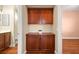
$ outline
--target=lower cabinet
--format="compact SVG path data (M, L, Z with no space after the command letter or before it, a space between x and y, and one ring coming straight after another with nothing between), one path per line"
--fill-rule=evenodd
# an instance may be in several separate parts
M28 34L27 39L26 43L28 43L26 45L28 46L26 46L28 51L39 50L39 35L29 35Z
M40 43L40 47L41 51L45 51L49 53L54 53L55 43L55 39L53 35L41 35Z
M2 33L0 33L0 50L3 50L4 48L4 34Z
M38 54L36 53L41 54L43 53L44 54L53 54L55 49L55 38L54 34L49 35L45 34L47 35L37 35L31 34L27 34L26 37L26 47L27 53L34 54L32 53Z
M0 33L0 51L9 47L10 46L11 38L11 33L9 32L5 32L7 33Z
M9 32L5 33L4 34L4 47L7 48L10 46L11 40L11 33Z

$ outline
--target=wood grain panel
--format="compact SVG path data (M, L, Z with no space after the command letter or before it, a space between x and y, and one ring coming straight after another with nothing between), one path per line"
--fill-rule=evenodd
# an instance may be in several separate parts
M54 51L46 50L40 50L36 51L35 50L31 51L27 51L27 54L54 54Z
M53 24L53 8L28 8L28 24L41 24L39 23L44 24Z
M26 49L28 54L41 54L39 53L43 54L41 53L46 54L52 54L50 53L54 54L55 48L55 35L50 33L46 33L48 34L44 33L41 34L37 33L33 34L35 33L30 33L25 35L27 36L26 39Z
M43 9L45 8L41 9L41 20L42 24L53 24L53 9L51 8Z
M3 50L4 48L4 33L0 33L0 50Z
M11 40L11 33L10 32L6 32L5 34L4 32L4 40L5 38L4 42L6 42L4 44L6 49L7 48L10 46Z
M11 39L11 33L9 32L5 32L7 33L0 33L0 52L5 49L9 47L11 42L10 43Z
M50 50L54 51L55 45L55 40L53 35L41 35L41 39L40 46L41 50Z
M39 50L39 35L27 35L27 41L26 39L27 44L26 42L26 47L28 51L33 50L31 51L35 50Z
M39 9L35 8L28 8L28 24L38 24L40 21L40 13Z
M62 43L63 47L63 53L66 54L79 54L79 39L63 39L63 45Z

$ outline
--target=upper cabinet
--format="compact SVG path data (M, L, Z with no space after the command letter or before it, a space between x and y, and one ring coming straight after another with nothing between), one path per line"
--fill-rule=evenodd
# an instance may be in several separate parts
M28 23L31 24L35 24L39 23L39 22L40 16L39 18L40 14L38 10L38 9L29 8L28 11Z
M28 8L28 24L53 24L53 8Z
M52 24L53 22L53 9L49 8L48 9L45 8L40 10L41 11L40 14L40 20L42 24Z

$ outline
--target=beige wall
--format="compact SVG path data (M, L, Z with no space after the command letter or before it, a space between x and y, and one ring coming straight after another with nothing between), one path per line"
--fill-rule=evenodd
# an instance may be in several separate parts
M63 37L79 37L79 11L74 10L72 11L65 11L63 12L62 25L62 31Z

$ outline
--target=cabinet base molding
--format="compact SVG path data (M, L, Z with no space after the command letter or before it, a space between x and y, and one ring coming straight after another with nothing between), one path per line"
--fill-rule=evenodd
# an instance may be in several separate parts
M50 51L40 50L38 51L28 51L25 53L30 54L54 54L54 51Z

